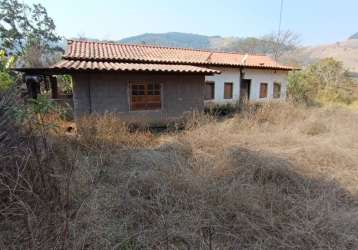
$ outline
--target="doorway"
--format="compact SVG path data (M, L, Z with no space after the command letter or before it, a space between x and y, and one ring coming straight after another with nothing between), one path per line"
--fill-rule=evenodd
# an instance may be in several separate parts
M251 81L251 79L242 79L242 80L240 84L240 101L246 101L250 100Z

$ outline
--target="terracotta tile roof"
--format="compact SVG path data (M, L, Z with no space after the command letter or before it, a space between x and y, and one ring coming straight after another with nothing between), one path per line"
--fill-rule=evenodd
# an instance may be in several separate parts
M268 69L277 69L290 70L294 68L279 64L267 56L257 55L245 55L237 53L217 52L180 48L174 48L145 45L133 45L113 43L73 40L69 40L68 47L66 54L62 58L69 60L105 61L126 62L148 62L153 63L176 64L208 65L221 66L241 66Z
M59 70L63 69L70 70L87 70L110 71L133 71L156 72L170 72L193 73L216 74L220 74L220 71L210 69L196 66L189 65L171 64L161 64L139 63L127 63L108 61L110 62L102 61L95 61L73 60L63 60L50 67L52 69Z

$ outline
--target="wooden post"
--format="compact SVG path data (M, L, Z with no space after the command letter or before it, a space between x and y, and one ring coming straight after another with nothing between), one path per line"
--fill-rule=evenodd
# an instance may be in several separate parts
M53 99L57 99L58 97L58 89L57 78L54 76L50 76L50 82L51 86L52 96Z

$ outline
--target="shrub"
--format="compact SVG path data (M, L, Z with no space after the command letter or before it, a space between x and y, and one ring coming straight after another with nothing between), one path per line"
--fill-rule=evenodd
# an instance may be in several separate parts
M322 103L327 102L339 102L349 104L354 100L352 85L353 83L342 63L330 58L326 58L312 65L301 71L294 71L289 74L288 83L288 96L295 102L302 102L308 104L316 102Z
M14 77L10 74L10 70L9 69L14 65L15 61L15 57L11 56L12 57L7 57L4 50L0 50L0 91L4 91L8 89L13 85L15 81Z
M206 107L205 108L205 113L216 116L224 116L232 114L239 110L239 105L238 103L232 104L234 103L227 103L223 104L217 104L209 105Z
M47 133L45 138L48 143L47 154L43 154L44 148L39 146L36 152L31 145L40 146L39 137L30 137L35 143L15 139L16 143L0 149L0 247L6 249L358 249L357 190L356 184L358 159L355 153L357 116L346 110L298 107L287 103L270 103L258 105L248 105L233 118L217 120L201 113L192 113L185 130L155 135L145 130L132 130L115 115L107 114L103 117L90 116L81 120L78 136ZM48 111L46 100L39 100L37 111Z
M113 149L113 147L134 148L139 148L151 145L154 138L153 134L147 128L135 128L123 121L117 116L114 114L109 113L102 116L93 115L84 117L77 122L80 138L79 142L83 145L85 145L95 150L109 149Z
M72 77L69 75L63 75L58 78L59 82L60 89L62 89L63 93L66 95L72 95L73 91L73 86Z
M288 96L293 102L300 103L308 103L312 101L314 97L313 96L313 92L312 87L307 80L305 73L306 72L298 71L294 71L289 73L288 78Z
M51 127L44 124L39 116L44 117L50 110L50 105L44 97L25 105L20 102L18 89L14 87L0 93L0 146L0 244L0 248L9 249L13 248L26 249L48 249L48 241L53 241L55 248L59 248L57 237L63 238L64 233L57 234L54 226L66 212L64 208L69 205L62 195L62 189L57 174L63 165L55 166L54 153L49 142L49 134L47 129ZM16 239L18 235L23 235L22 240Z

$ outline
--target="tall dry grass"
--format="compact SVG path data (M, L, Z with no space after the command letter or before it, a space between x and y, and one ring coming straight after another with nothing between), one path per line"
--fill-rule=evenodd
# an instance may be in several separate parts
M54 172L46 176L57 181L53 183L59 191L57 199L50 199L52 207L29 199L19 214L6 214L10 208L4 205L0 212L0 248L65 249L358 249L358 187L358 114L348 110L333 108L307 108L286 104L270 104L260 107L249 106L231 119L220 120L194 114L182 131L154 134L148 130L134 131L115 117L109 115L101 119L92 117L80 123L78 135L70 137L60 134L49 137L50 165ZM28 162L26 169L33 169L33 163ZM33 184L34 180L27 176L26 182ZM20 200L24 200L22 194L17 194ZM33 151L28 157L33 158ZM30 225L29 230L23 225Z

